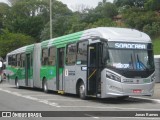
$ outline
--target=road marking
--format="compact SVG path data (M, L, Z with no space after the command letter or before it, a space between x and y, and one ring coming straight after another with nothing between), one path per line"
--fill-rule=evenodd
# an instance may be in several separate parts
M101 117L96 117L92 115L88 114L83 114L86 116L91 117L95 119L99 119Z
M160 111L160 109L153 109L139 108L129 108L115 107L106 107L92 106L57 106L55 107L69 108L90 108L103 109L113 109L126 110L138 110L136 109L141 110L149 110L147 111L151 110L156 111Z
M77 100L65 99L42 99L40 100L44 100L57 101L74 101L72 102L76 101L74 102L79 101L84 101L82 100Z
M133 120L137 119L140 120L140 119L145 120L149 119L147 120L159 120L159 118L155 118L147 117L106 117L109 118L120 119L124 119L122 120L127 119L127 120L130 119L135 119ZM102 116L101 118L103 118Z
M28 95L31 96L51 96L53 95L43 94L40 94L36 95Z
M141 97L131 97L134 98L142 99L146 100L150 100L160 104L160 100L158 99L153 99Z
M58 103L50 102L46 100L42 100L31 96L19 94L20 93L9 91L10 90L5 90L0 88L0 91L6 92L10 94L14 95L28 99L39 102L52 106L58 106Z
M14 95L22 97L28 99L43 103L51 106L63 108L89 108L104 109L112 109L127 110L138 110L136 109L141 110L149 110L147 111L151 110L158 111L156 110L160 111L160 109L152 109L138 108L129 108L115 107L107 107L93 106L62 106L58 105L58 103L53 102L49 102L48 99L41 99L34 97L31 95L23 95L16 92L13 92L8 90L2 89L0 87L0 91L6 92ZM150 100L157 101L157 103L160 103L160 100L156 99L150 99L138 97L133 97L136 98ZM51 95L37 95L40 96L53 96ZM82 101L81 99L80 101Z

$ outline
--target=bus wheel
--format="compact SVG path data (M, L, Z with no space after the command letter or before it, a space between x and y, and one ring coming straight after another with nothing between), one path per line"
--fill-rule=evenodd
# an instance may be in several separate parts
M79 95L81 99L85 100L86 99L85 88L84 83L82 81L79 86Z
M43 84L43 91L46 93L48 93L48 88L47 81L48 80L44 79Z
M18 79L16 78L15 84L17 89L20 89L20 87Z

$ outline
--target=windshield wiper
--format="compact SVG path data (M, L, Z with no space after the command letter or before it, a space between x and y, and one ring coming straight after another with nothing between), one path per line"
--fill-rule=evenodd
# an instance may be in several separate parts
M131 64L134 71L134 68L135 70L134 65L132 54L131 55Z
M137 59L139 67L140 70L142 68L140 67L145 68L143 69L148 71L150 70L146 67L148 66L144 66L146 65L142 63L139 59L139 55L137 53ZM136 67L137 69L137 66Z

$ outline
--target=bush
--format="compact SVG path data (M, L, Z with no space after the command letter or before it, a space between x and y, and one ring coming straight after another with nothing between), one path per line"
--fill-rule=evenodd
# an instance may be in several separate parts
M143 31L145 32L152 37L155 37L159 35L160 33L160 22L154 22L150 25L151 24L148 24L143 27Z

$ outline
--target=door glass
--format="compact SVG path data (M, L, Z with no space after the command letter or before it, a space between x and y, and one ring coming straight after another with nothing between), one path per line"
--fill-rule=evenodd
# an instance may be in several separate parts
M86 42L82 42L78 43L78 49L77 60L77 64L87 64L87 51L88 41L84 41Z

